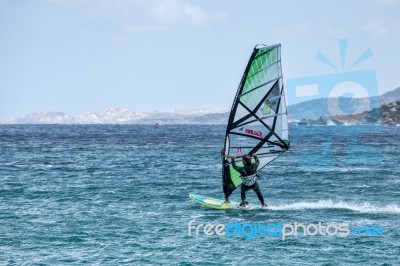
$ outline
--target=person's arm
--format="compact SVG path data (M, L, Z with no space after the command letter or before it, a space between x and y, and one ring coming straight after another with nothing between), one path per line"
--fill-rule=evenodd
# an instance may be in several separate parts
M258 167L260 163L258 158L256 154L254 153L251 155L254 157L256 166Z

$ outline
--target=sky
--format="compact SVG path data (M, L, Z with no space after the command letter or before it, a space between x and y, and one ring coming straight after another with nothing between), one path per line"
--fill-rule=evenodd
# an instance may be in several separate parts
M108 108L123 108L135 111L158 111L176 109L222 109L230 107L249 57L255 44L272 44L281 43L284 80L367 69L375 70L379 95L400 86L399 68L400 64L400 0L338 0L332 1L204 0L29 0L0 0L0 122L8 118L41 111L61 111L74 115L89 112L102 112ZM350 70L349 66L364 52L369 50L372 56ZM343 64L338 44L339 39L347 40L346 58ZM315 59L318 51L339 68L335 69Z

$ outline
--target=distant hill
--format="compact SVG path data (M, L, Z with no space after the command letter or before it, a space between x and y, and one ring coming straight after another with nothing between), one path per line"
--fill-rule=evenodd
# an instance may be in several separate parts
M332 113L328 108L328 106L334 106L338 104L342 112L347 113L354 113L358 109L365 111L369 111L375 108L379 108L383 104L394 102L400 100L400 87L392 91L386 93L381 96L372 97L366 98L349 98L345 97L335 98L322 98L308 101L288 106L289 121L300 121L303 119L309 119L313 120L317 119L321 117L328 117L343 114L341 113Z
M221 124L226 125L229 115L229 109L219 110L200 109L194 110L177 110L146 112L138 112L125 109L115 108L110 108L102 113L92 112L76 115L72 115L62 112L39 112L31 113L21 117L15 117L4 120L5 124L161 124ZM342 97L341 98L317 99L288 106L289 122L299 123L306 123L319 120L322 124L326 122L327 117L335 117L335 115L343 115L343 112L339 114L332 114L328 109L328 104L335 106L339 105L340 109L346 113L352 113L360 107L365 105L369 107L363 109L368 111L375 108L379 108L381 104L392 102L400 101L400 87L395 90L388 92L381 96L361 99L357 99ZM370 106L366 105L370 102Z
M400 101L394 102L382 105L380 108L376 108L370 111L359 114L339 116L332 117L332 119L340 123L345 124L373 124L377 123L393 125L400 125Z
M385 104L395 102L399 100L400 100L400 87L392 91L387 92L381 96L380 95L380 100L381 104Z
M226 124L230 113L226 109L220 111L204 109L192 110L173 110L165 111L143 112L138 112L117 108L108 108L104 113L91 112L74 116L63 112L37 112L28 114L22 117L18 117L10 118L5 121L6 124Z
M313 120L309 119L304 119L298 123L301 125L324 125L345 124L349 124L353 125L358 124L378 124L376 123L391 125L400 125L400 101L397 101L380 106L380 108L374 108L373 110L360 113L359 114L343 115L328 117L321 117L317 119Z

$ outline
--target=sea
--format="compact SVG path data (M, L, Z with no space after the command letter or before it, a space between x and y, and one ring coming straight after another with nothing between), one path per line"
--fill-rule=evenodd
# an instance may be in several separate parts
M355 265L400 265L400 127L377 125L347 126L290 126L291 149L262 170L258 182L269 208L252 210L213 210L195 203L188 197L190 193L223 200L220 151L224 143L225 125L0 125L0 265ZM258 206L258 199L253 191L247 191L247 200ZM240 201L240 188L229 197L231 201Z

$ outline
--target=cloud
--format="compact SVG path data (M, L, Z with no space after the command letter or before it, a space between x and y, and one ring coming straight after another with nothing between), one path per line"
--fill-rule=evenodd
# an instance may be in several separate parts
M196 24L201 25L208 25L214 21L223 20L227 17L227 13L225 11L221 11L210 15L203 11L201 7L189 4L187 4L183 6L183 10L186 16L192 21Z
M288 24L280 26L277 27L277 32L285 36L303 35L309 33L314 29L314 25L310 22L298 22L296 23Z
M71 8L91 19L103 19L112 20L122 24L122 28L132 32L153 31L163 30L174 25L185 24L200 26L208 26L215 22L222 21L227 17L227 12L223 10L214 13L205 11L202 6L190 3L185 0L93 0L44 0L51 4L62 6L65 8Z
M164 0L158 1L153 10L153 16L161 22L166 23L185 23L189 22L196 25L201 26L207 26L211 24L216 21L220 21L224 20L227 16L227 11L221 11L214 13L206 13L201 6L192 4L181 0Z
M332 28L328 28L326 31L329 37L336 39L339 39L344 37L345 36L351 36L351 34L350 29L348 29L341 27L334 27Z
M376 19L369 20L363 27L364 32L373 40L377 42L378 42L387 38L388 36L388 29L386 25L386 20L381 18L374 18Z
M161 26L137 25L128 25L130 26L126 26L125 29L130 32L148 32L163 31L169 29L166 27Z
M183 7L183 11L186 16L191 20L197 24L202 25L206 25L210 19L208 15L203 11L201 7L189 4L185 4Z
M153 15L158 19L163 22L171 22L176 21L179 19L181 6L180 7L179 1L169 0L171 1L165 0L167 1L161 1L154 6L153 11Z
M378 4L385 5L395 5L397 4L397 0L373 0L373 2Z

